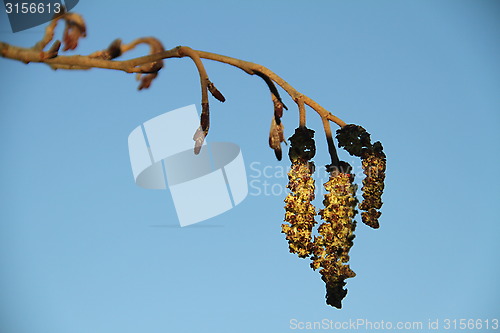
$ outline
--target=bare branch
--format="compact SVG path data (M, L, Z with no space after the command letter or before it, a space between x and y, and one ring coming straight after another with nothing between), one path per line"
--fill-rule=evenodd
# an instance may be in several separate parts
M164 50L159 41L151 37L138 39L128 44L120 45L120 55L141 43L148 43L151 47L151 54L133 59L121 61L111 60L116 57L109 55L105 57L96 55L96 53L86 56L81 55L71 56L48 56L40 51L52 40L55 27L59 19L64 18L72 24L79 26L77 19L66 14L53 20L47 28L43 39L32 48L23 48L0 42L0 56L7 58L20 61L25 63L34 62L46 63L54 69L83 69L98 68L118 70L130 73L150 74L149 81L145 80L140 87L145 88L156 75L161 68L160 64L163 59L189 57L193 60L199 71L202 90L202 106L208 103L208 86L210 82L200 59L207 59L231 65L240 69L251 75L257 75L264 79L275 96L281 101L274 83L278 85L294 100L309 106L319 114L321 118L334 122L341 127L345 127L346 123L329 112L316 102L307 96L300 93L282 78L267 68L258 64L218 54L197 50L184 46L179 46L169 50ZM106 53L111 54L112 49L108 48ZM80 30L80 36L86 32ZM299 112L302 105L299 104ZM208 123L204 126L208 129Z

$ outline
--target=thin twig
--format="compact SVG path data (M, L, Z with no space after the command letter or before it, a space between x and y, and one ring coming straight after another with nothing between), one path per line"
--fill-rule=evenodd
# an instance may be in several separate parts
M198 54L194 50L189 47L183 46L178 49L179 54L182 58L182 56L186 56L190 57L195 64L199 74L200 80L202 98L201 103L202 107L201 122L200 124L205 135L205 137L208 133L210 121L209 120L209 111L208 90L209 78L204 66Z
M273 81L266 75L262 73L257 70L254 70L252 74L256 75L262 78L268 87L271 93L277 101L279 101L285 110L289 110L288 109L282 100L278 90L275 85Z
M333 140L331 128L330 123L327 118L322 118L322 121L325 133L328 146L328 150L331 158L331 166L334 167L339 167L339 159L337 154L335 145Z
M201 89L202 97L202 103L208 103L208 84L209 80L208 75L206 71L198 53L189 47L183 46L177 49L180 57L189 56L195 64L197 69L199 73Z
M56 69L81 69L98 68L120 70L129 73L144 73L145 70L139 66L157 62L163 59L174 58L178 58L189 56L195 63L200 73L200 81L202 76L208 78L203 67L199 67L201 63L200 59L207 59L231 65L240 69L253 76L257 72L262 73L284 89L293 100L300 98L303 103L309 106L324 119L334 122L341 127L346 126L345 122L335 116L309 97L300 93L293 87L278 75L264 66L250 62L218 54L198 50L194 50L185 46L179 46L172 49L161 52L124 61L108 60L79 55L71 56L59 56L49 59L40 54L40 51L33 48L23 48L10 45L6 43L0 43L0 56L27 63L32 62L38 62L45 63ZM208 95L205 88L202 88L202 103L208 100ZM206 87L207 83L203 78L202 87ZM136 45L139 41L133 41L130 45Z
M301 97L299 97L298 99L297 97L296 103L298 104L299 112L299 127L304 128L306 127L306 114L305 105Z
M323 117L338 124L340 127L344 127L346 123L337 117L333 115L312 99L300 93L282 78L264 66L234 58L203 51L197 51L201 58L208 59L232 65L241 69L250 74L255 71L258 71L266 75L275 82L288 93L293 100L301 96L304 102L314 110L323 118Z
M63 18L63 15L59 15L55 17L54 17L47 26L45 30L44 35L40 41L36 44L33 47L34 50L41 51L53 40L54 36L54 32L59 20Z

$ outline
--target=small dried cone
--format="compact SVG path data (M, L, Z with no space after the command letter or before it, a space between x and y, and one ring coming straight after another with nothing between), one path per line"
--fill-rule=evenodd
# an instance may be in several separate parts
M314 163L309 161L314 155L307 149L302 148L314 146L314 141L313 139L314 131L303 128L296 130L294 135L290 139L291 143L290 152L294 151L294 154L289 154L292 164L291 168L288 174L289 182L287 186L290 190L290 192L285 199L285 224L282 224L282 231L286 236L289 246L289 251L296 254L301 258L305 258L310 256L312 252L312 229L316 223L315 220L316 211L311 202L315 197L315 183L313 178L314 168Z
M344 162L340 162L344 167L339 170L335 170L331 172L329 181L323 185L328 192L324 197L324 207L319 214L324 221L318 228L318 236L315 237L313 245L313 253L311 267L315 270L321 268L320 273L327 289L326 299L326 303L337 308L341 308L341 301L347 295L347 290L343 288L345 284L345 279L356 276L348 265L349 257L348 253L353 245L354 233L356 223L353 219L357 212L355 209L357 203L356 192L357 185L353 184L354 175L350 174L350 166Z

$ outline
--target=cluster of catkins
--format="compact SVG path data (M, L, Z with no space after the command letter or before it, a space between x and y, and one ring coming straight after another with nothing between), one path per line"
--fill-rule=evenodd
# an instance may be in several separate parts
M345 280L356 275L349 266L349 252L353 244L356 222L354 218L357 213L356 207L358 203L356 196L357 185L353 183L352 167L347 163L342 161L335 165L326 166L330 176L324 186L326 191L323 202L324 208L317 213L312 203L315 197L314 172L314 164L311 160L315 156L314 131L301 126L290 139L289 157L292 163L288 176L289 182L287 186L290 191L285 200L285 224L282 224L282 231L286 236L291 254L295 253L301 258L311 258L311 266L314 270L318 269L326 286L326 303L340 309L342 300L346 295ZM362 221L373 228L379 228L378 220L382 203L381 198L385 173L385 158L380 142L371 145L369 135L362 127L355 125L348 125L337 131L338 146L344 148L353 155L361 157L363 169L366 176L363 182L363 200L358 207L362 212ZM317 230L317 234L313 236L313 229L316 223L315 217L318 213L323 221Z

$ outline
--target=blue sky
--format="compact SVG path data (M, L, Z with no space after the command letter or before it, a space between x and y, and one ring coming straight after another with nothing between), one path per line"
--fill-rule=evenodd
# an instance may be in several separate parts
M200 105L197 73L189 59L169 59L150 90L137 92L133 75L98 69L87 71L54 71L41 64L26 64L0 58L0 163L0 328L6 333L167 332L291 332L291 320L310 322L326 319L340 322L362 319L378 322L423 322L425 333L428 321L439 320L441 330L446 319L500 319L499 219L497 209L499 201L500 85L500 4L496 1L251 1L153 1L112 3L83 0L74 9L85 17L89 34L74 53L88 53L104 48L118 36L126 42L141 36L157 36L167 48L182 45L257 62L275 71L299 90L347 122L363 125L375 140L381 140L389 159L380 230L372 230L359 223L350 263L357 276L347 281L349 292L340 311L324 304L324 285L318 273L308 268L308 262L289 253L281 228L288 161L277 162L266 141L273 106L262 80L226 65L204 61L211 79L227 98L227 103L211 102L212 122L209 140L234 142L241 147L249 180L262 189L266 180L279 195L251 195L234 209L193 227L180 228L169 192L142 189L133 182L126 139L133 129L159 114L194 103ZM44 31L42 26L12 35L4 11L0 15L0 40L22 46L32 46ZM329 162L319 119L309 110L308 126L317 130L317 168ZM284 99L289 108L284 117L287 138L298 124L298 112L289 97ZM341 158L353 163L358 173L360 163L341 151ZM128 56L139 56L148 50L144 47ZM327 177L319 171L318 183Z

